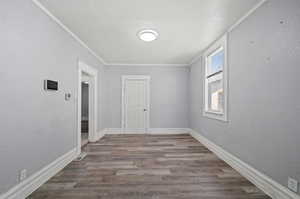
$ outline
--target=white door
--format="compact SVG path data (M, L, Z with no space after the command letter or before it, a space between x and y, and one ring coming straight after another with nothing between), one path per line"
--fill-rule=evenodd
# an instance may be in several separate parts
M139 132L146 132L148 127L149 111L149 100L148 102L149 94L149 77L141 76L124 76L123 79L123 126L124 130L130 132L134 133Z

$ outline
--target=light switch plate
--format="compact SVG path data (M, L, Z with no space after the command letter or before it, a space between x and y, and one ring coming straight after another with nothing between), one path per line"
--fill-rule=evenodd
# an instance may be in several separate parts
M65 93L65 100L68 101L71 99L71 94L69 93Z
M27 176L27 171L28 170L24 169L22 171L21 169L19 176L19 180L20 182L24 180Z
M298 191L298 186L299 182L296 180L290 177L288 179L288 188L294 192L297 193Z

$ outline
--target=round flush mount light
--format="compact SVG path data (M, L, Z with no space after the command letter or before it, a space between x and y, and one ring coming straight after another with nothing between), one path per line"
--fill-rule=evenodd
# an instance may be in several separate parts
M142 41L149 42L156 40L158 36L158 33L155 31L150 29L147 29L143 30L139 32L138 31L138 36Z

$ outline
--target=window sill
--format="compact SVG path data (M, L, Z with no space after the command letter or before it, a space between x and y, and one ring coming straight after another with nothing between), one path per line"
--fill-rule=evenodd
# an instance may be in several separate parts
M204 111L203 114L203 116L209 118L209 119L213 119L224 122L228 122L227 117L228 116L224 113L215 112L209 111Z

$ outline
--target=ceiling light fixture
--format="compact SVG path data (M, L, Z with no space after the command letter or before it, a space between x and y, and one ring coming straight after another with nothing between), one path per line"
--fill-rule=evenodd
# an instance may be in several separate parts
M150 42L156 40L158 36L158 33L155 31L150 29L146 29L144 30L143 30L139 32L138 33L138 37L142 40L146 42Z

